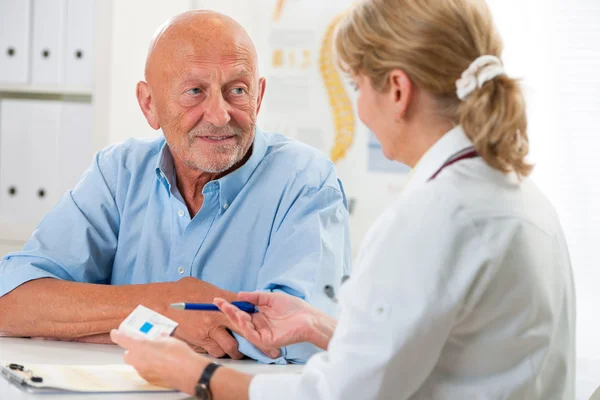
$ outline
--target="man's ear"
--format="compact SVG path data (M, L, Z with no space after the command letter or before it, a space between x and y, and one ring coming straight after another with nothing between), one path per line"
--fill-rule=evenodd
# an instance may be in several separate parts
M256 116L259 113L264 95L266 87L266 78L262 77L259 79L258 86L258 94L256 110Z
M390 72L388 79L390 90L389 94L393 103L396 119L399 120L405 117L412 98L414 94L414 89L413 84L407 74L403 71L399 69L395 69Z
M143 81L139 81L136 87L136 94L139 105L147 121L152 128L156 130L160 129L160 125L158 120L158 116L156 112L156 108L151 95L150 89L147 83Z

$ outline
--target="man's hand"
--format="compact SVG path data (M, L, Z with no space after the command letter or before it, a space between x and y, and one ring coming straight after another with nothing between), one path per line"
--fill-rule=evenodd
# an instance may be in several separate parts
M227 330L229 326L228 320L221 312L203 311L194 311L176 310L168 308L160 312L179 323L175 336L185 341L198 352L208 352L211 356L220 358L227 354L234 359L240 359L244 356L238 351L238 342ZM212 303L214 298L225 296L232 300L236 298L236 294L221 289L204 281L190 277L186 277L175 283L175 293L181 294L179 299L171 298L168 302L189 302ZM166 303L165 308L170 306Z

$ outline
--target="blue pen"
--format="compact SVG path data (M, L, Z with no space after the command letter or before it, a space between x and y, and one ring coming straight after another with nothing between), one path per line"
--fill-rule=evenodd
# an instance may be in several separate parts
M170 305L172 309L173 308L181 310L187 310L210 311L220 311L216 305L207 303L183 303L174 303ZM248 313L257 313L256 307L252 304L248 302L232 302L230 303L237 307L241 310Z

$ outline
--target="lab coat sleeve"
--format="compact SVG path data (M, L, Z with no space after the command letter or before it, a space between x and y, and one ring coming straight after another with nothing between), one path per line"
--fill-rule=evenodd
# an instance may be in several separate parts
M421 387L434 368L444 345L458 317L466 294L475 282L488 272L481 268L486 262L486 248L476 234L477 229L461 204L458 195L459 194L422 190L399 202L382 216L370 241L370 247L364 250L354 275L342 288L340 320L327 352L312 356L301 375L280 376L260 375L253 379L250 389L250 399L274 399L278 398L299 399L407 399Z

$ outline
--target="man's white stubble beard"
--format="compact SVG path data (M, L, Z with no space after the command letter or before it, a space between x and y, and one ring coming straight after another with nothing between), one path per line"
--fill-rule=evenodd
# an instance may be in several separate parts
M185 163L192 168L210 173L221 173L230 169L244 158L245 154L242 142L232 144L224 145L213 144L216 153L223 156L223 158L219 157L219 160L209 159L200 159L199 163L191 160ZM234 127L227 125L222 128L218 128L211 125L207 125L193 130L188 133L189 144L191 149L194 140L198 140L198 136L233 136L237 138L243 138L244 132L242 128ZM254 130L254 124L250 129Z

